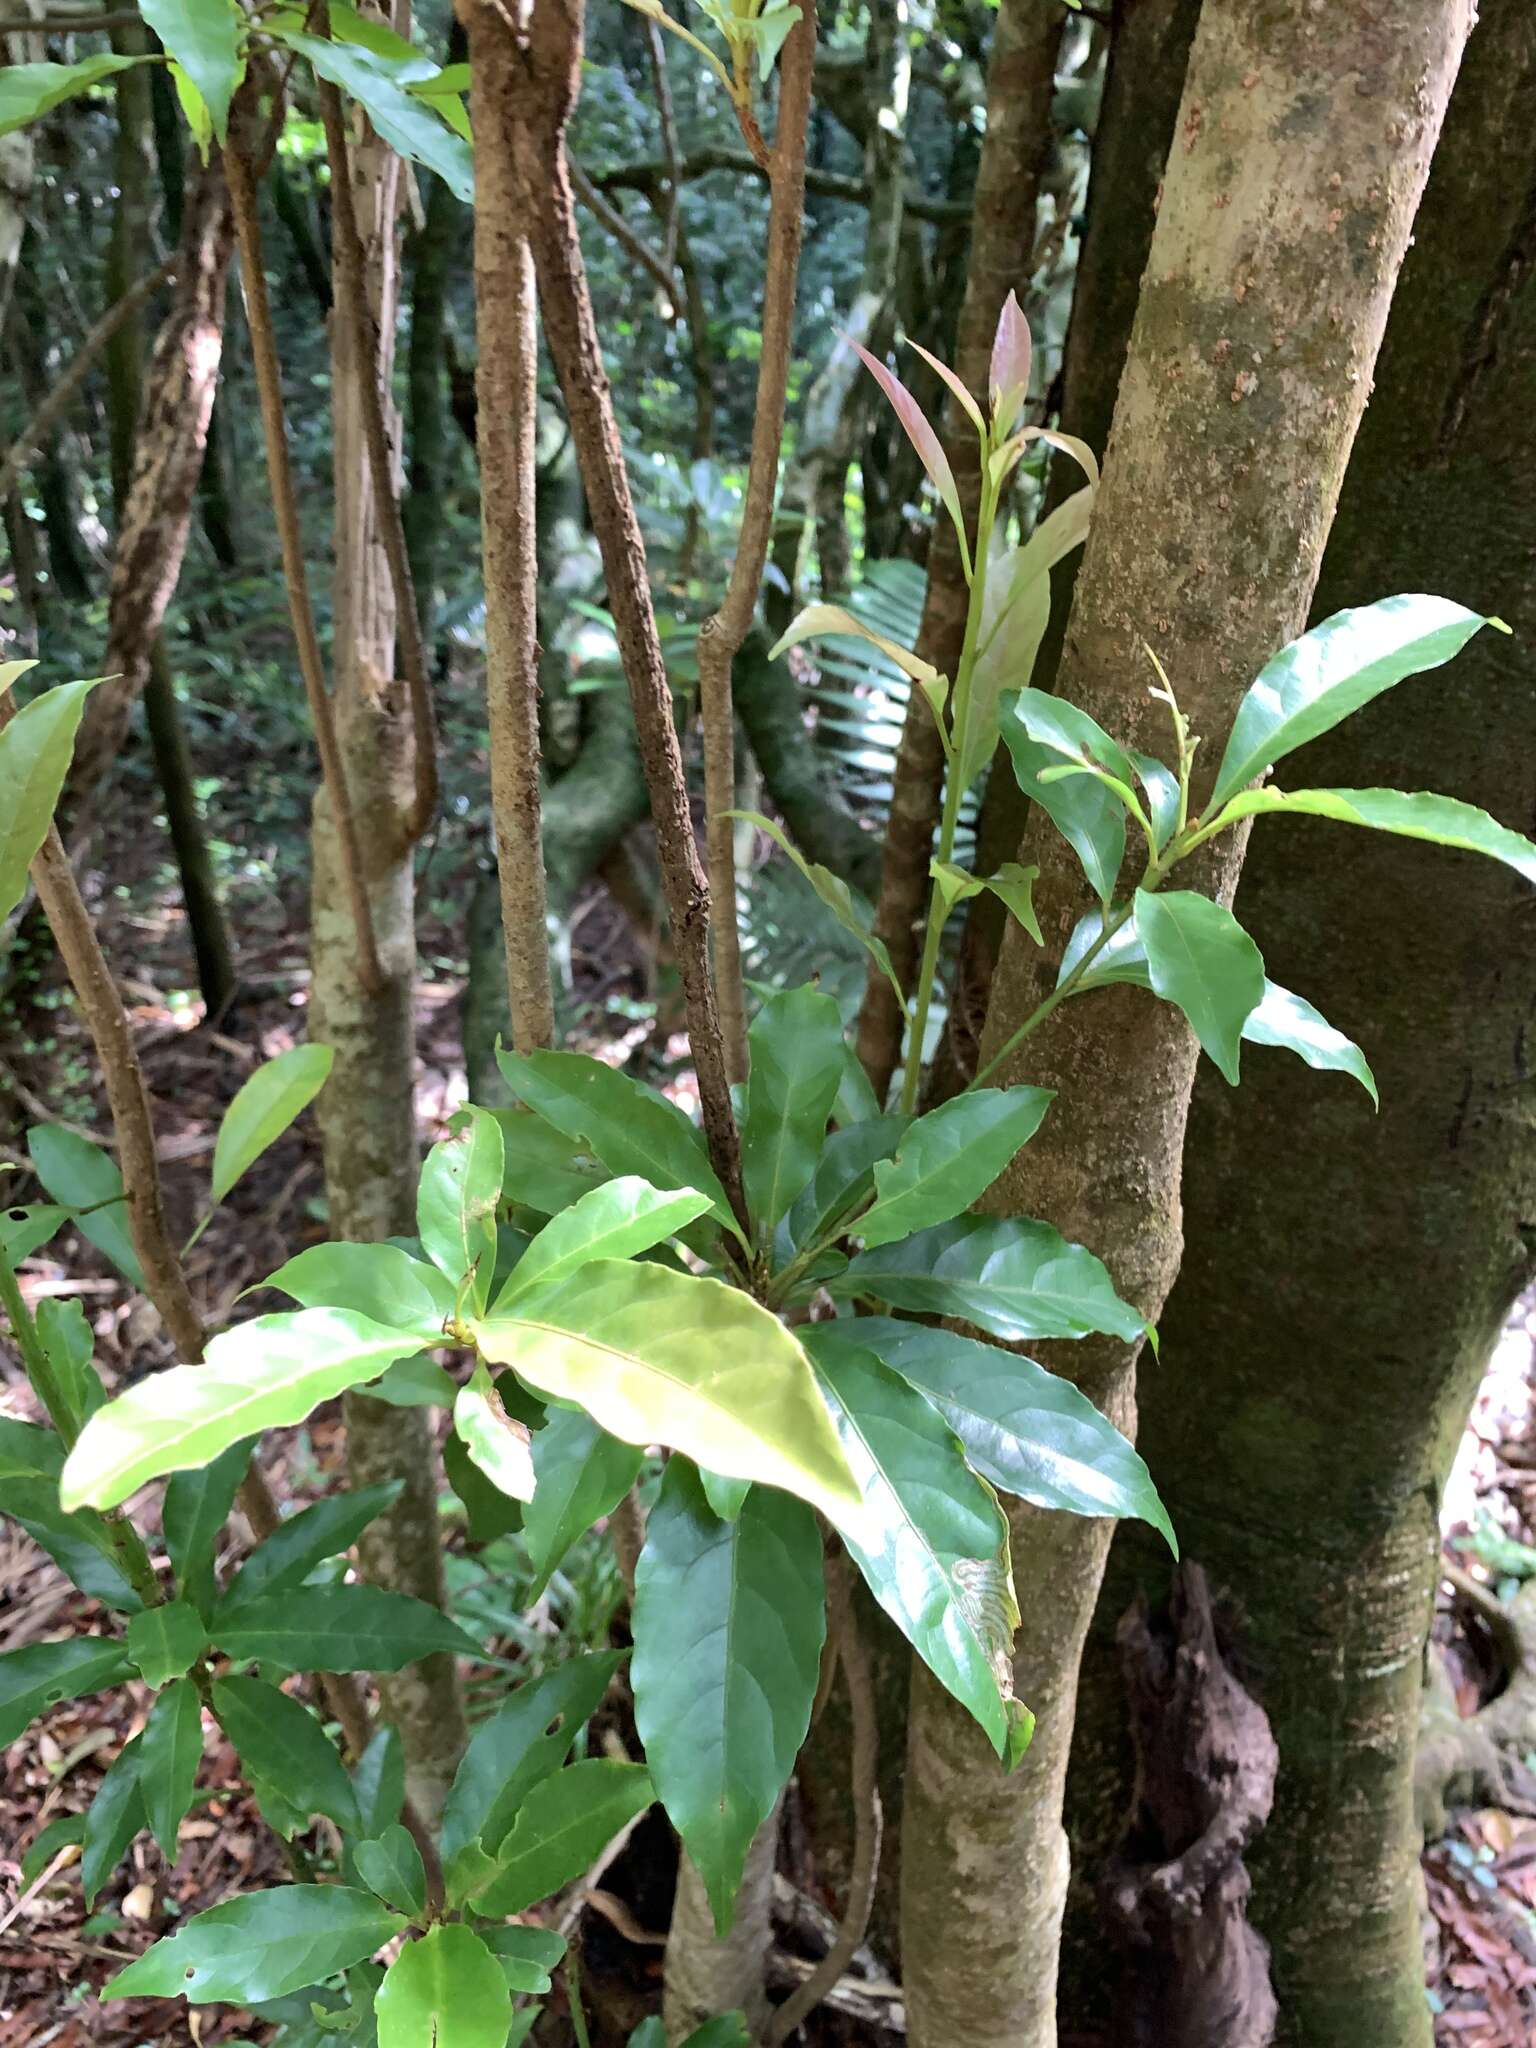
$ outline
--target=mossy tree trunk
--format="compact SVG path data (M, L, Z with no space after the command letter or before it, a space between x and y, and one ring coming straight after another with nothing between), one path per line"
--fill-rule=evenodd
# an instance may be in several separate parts
M311 1035L335 1049L332 1075L318 1102L331 1230L339 1238L368 1241L414 1232L417 1164L413 1003L415 957L413 848L404 823L413 783L412 729L404 687L395 677L396 604L382 545L359 394L365 378L379 375L392 434L396 425L388 395L398 303L399 161L374 136L352 136L350 189L334 202L352 204L363 246L371 322L378 338L378 365L359 361L352 319L331 321L335 497L334 664L335 713L383 977L379 989L368 988L344 881L334 817L324 792L316 799L313 834ZM405 1482L395 1506L371 1525L358 1545L365 1573L372 1581L442 1606L445 1599L437 1509L437 1463L424 1412L351 1395L346 1400L349 1475L355 1487L394 1477ZM402 1735L411 1797L430 1819L439 1814L467 1734L453 1658L437 1655L380 1682L386 1712Z
M1141 750L1166 749L1163 708L1145 694L1143 636L1164 658L1195 728L1218 746L1251 675L1303 623L1405 247L1471 17L1467 0L1401 0L1319 17L1307 0L1230 0L1201 14L1059 680L1062 693ZM1107 1551L1108 1525L1020 1507L1013 1514L1014 1558L1024 1618L1016 1647L1016 1689L1040 1716L1033 1746L1007 1780L973 1725L920 1667L914 1675L902 1864L905 1988L913 2048L965 2040L974 2048L1050 2048L1056 2039L1056 1969L1069 1859L1060 1817L1081 1650ZM1151 1318L1159 1315L1180 1259L1179 1167L1196 1045L1181 1015L1131 989L1112 989L1058 1011L1002 1077L1055 1086L1059 1096L1041 1133L987 1198L992 1210L1044 1216L1104 1256L1122 1293ZM1032 818L1020 857L1038 864L1043 951L1013 927L1001 953L983 1049L997 1049L1054 983L1062 949L1089 896L1065 844ZM1115 1341L1039 1347L1122 1427L1134 1428L1136 1351ZM1244 849L1229 839L1189 882L1230 898Z
M1368 834L1306 829L1261 831L1244 869L1237 904L1277 981L1302 991L1366 1049L1381 1088L1379 1118L1359 1091L1273 1054L1250 1053L1237 1093L1203 1072L1191 1112L1185 1176L1186 1263L1163 1323L1162 1363L1142 1392L1141 1442L1186 1548L1230 1599L1253 1683L1281 1748L1276 1811L1252 1853L1254 1919L1273 1947L1283 2043L1303 2048L1427 2048L1411 1786L1424 1648L1438 1553L1436 1504L1468 1407L1509 1302L1536 1270L1536 1095L1529 1044L1536 999L1531 890L1506 869ZM1451 669L1413 680L1283 766L1282 784L1430 787L1478 804L1527 832L1536 820L1536 703L1529 653L1536 615L1536 190L1536 22L1522 0L1484 0L1418 222L1318 586L1316 616L1399 590L1435 590L1508 618L1516 636L1482 635ZM1086 1858L1107 1845L1125 1801L1110 1636L1134 1589L1167 1575L1139 1535L1120 1533L1100 1610L1073 1763L1071 1822ZM1103 1983L1103 1938L1085 1897L1078 1952L1085 1986Z

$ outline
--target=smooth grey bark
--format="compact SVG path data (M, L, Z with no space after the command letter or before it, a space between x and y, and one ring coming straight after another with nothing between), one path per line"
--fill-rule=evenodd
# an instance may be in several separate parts
M1509 1302L1536 1270L1536 1098L1528 1042L1536 1001L1531 890L1503 867L1374 835L1259 827L1236 904L1278 982L1303 992L1364 1047L1381 1087L1379 1118L1358 1088L1275 1054L1249 1052L1239 1092L1203 1069L1191 1112L1185 1171L1186 1262L1163 1322L1163 1360L1142 1391L1141 1443L1189 1555L1203 1563L1239 1618L1248 1668L1282 1752L1276 1811L1251 1856L1254 1920L1271 1943L1287 2048L1420 2048L1432 2035L1422 1987L1411 1776L1437 1552L1436 1504L1469 1404ZM1536 21L1521 0L1483 0L1414 234L1318 586L1315 617L1399 590L1432 589L1509 619L1515 637L1482 634L1452 667L1408 682L1282 766L1281 784L1430 787L1478 804L1527 832L1536 820L1536 704L1528 656L1536 615L1536 121ZM1128 1528L1117 1537L1085 1674L1069 1804L1074 1837L1091 1862L1113 1836L1125 1791L1107 1639L1137 1585L1156 1586L1167 1566ZM1102 1934L1085 1896L1076 1917L1072 1975L1087 2016L1104 1981Z
M1231 0L1201 14L1059 680L1062 693L1138 749L1165 748L1164 709L1145 694L1143 636L1164 658L1195 728L1217 746L1253 673L1303 623L1407 240L1472 14L1467 0L1393 0L1320 19L1308 0ZM914 1675L903 1852L905 1988L913 2048L967 2041L974 2048L1054 2048L1057 1955L1069 1860L1060 1818L1081 1651L1107 1549L1109 1525L1020 1506L1010 1517L1024 1617L1015 1649L1015 1689L1040 1717L1032 1748L1007 1780L973 1725L920 1666ZM1042 1215L1104 1256L1120 1292L1151 1319L1160 1313L1181 1257L1179 1168L1196 1048L1181 1014L1118 987L1058 1010L999 1076L1054 1086L1059 1095L1040 1134L985 1200L994 1212ZM1073 855L1033 818L1020 857L1041 867L1035 896L1046 943L1036 950L1016 925L1004 941L982 1048L996 1052L1054 984L1063 946L1089 898ZM1098 1339L1037 1348L1124 1428L1134 1429L1136 1347ZM1186 881L1229 899L1244 846L1226 840Z

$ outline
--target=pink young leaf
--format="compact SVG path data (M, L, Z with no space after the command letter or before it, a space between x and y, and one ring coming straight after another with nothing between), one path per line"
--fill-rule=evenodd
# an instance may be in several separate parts
M952 369L915 340L907 337L905 343L923 358L947 386L978 431L985 433L985 422L982 412L973 395Z
M912 395L890 369L850 337L845 337L880 385L893 407L901 424L956 525L965 551L965 522L958 491L951 467L935 430Z
M1030 379L1032 345L1028 324L1019 306L1014 292L1010 290L1000 315L992 353L989 384L995 432L1007 433L1027 395Z

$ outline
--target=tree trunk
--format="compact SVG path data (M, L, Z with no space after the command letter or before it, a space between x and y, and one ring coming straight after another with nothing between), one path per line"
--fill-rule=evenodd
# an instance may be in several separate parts
M408 486L403 508L407 543L425 643L430 651L438 598L439 568L445 531L443 499L447 479L449 424L444 343L447 330L448 297L464 208L444 179L433 177L428 181L423 220L413 248L407 406ZM450 26L446 61L450 66L466 61L467 42L463 25L455 19Z
M234 230L218 152L208 166L195 165L184 203L174 293L146 369L128 488L119 506L110 584L105 670L111 679L92 692L81 727L63 805L72 821L83 817L121 750L134 704L149 677L151 651L179 579L220 361L227 277Z
M1163 1324L1163 1364L1143 1396L1142 1444L1183 1542L1241 1617L1245 1661L1281 1748L1276 1813L1252 1855L1255 1921L1273 1947L1283 2043L1306 2048L1427 2048L1411 1790L1423 1650L1438 1556L1436 1504L1467 1410L1508 1304L1536 1269L1536 1142L1526 1040L1536 1002L1529 893L1503 868L1363 833L1341 852L1335 836L1310 829L1261 834L1244 868L1238 906L1277 981L1301 990L1366 1049L1382 1091L1379 1118L1358 1091L1258 1053L1238 1094L1200 1079L1191 1116L1184 1195L1190 1255ZM1536 27L1522 0L1483 0L1403 276L1318 587L1318 616L1401 589L1438 590L1508 618L1516 636L1481 635L1448 674L1413 679L1284 766L1281 783L1428 786L1476 803L1528 831L1536 811L1536 711L1527 652L1536 623L1536 510L1528 486L1536 449ZM1073 1837L1095 1854L1113 1831L1121 1795L1119 1728L1102 1647L1137 1585L1166 1571L1129 1530L1117 1538L1073 1760ZM1080 1948L1085 1988L1102 1983L1102 1941L1084 1902Z
M1308 0L1232 0L1201 15L1060 677L1062 693L1136 748L1165 751L1164 710L1145 695L1143 634L1165 661L1196 731L1220 740L1253 673L1303 623L1396 279L1471 15L1468 0L1395 0L1321 23ZM1016 1690L1040 1717L1032 1749L1006 1781L976 1729L920 1667L914 1674L903 1864L907 2011L914 2048L965 2039L976 2048L1047 2048L1054 2042L1057 1953L1069 1863L1060 1810L1081 1650L1108 1544L1109 1524L1018 1507L1013 1512L1014 1558L1025 1614L1016 1649ZM1196 1048L1182 1015L1134 990L1118 987L1060 1010L1005 1072L1060 1091L1042 1133L986 1199L992 1210L1040 1214L1105 1257L1120 1292L1150 1318L1158 1316L1180 1260L1179 1165ZM1048 990L1087 893L1066 845L1032 817L1021 856L1042 869L1035 897L1047 943L1037 952L1013 926L1003 946L983 1047L997 1049ZM1134 1427L1135 1348L1096 1338L1040 1351L1125 1429ZM1198 878L1216 896L1231 897L1243 845L1219 840Z
M213 875L161 621L175 587L172 579L157 618L149 611L141 615L149 639L143 648L132 646L119 630L115 640L119 659L140 669L146 714L206 1015L217 1020L226 1011L234 993L233 954ZM145 249L153 245L159 194L153 139L153 99L149 71L141 67L117 74L117 196L107 270L108 303L118 304L132 289ZM144 323L137 313L120 323L106 346L108 417L117 552L139 545L134 529L134 490L144 389ZM114 49L135 55L148 47L144 30L135 28L114 32ZM179 241L184 202L180 186L173 186L174 204L168 207ZM143 411L143 432L164 431L167 422ZM117 729L119 746L126 737L126 720ZM217 308L221 332L225 306Z
M1051 97L1062 17L1032 0L1000 0L988 78L988 121L976 183L971 250L953 365L971 390L985 393L994 332L1009 290L1026 288L1034 245L1039 187L1049 150ZM943 756L936 723L921 692L913 691L899 748L875 924L905 989L913 984L930 884L929 865L942 792ZM936 518L928 553L928 583L917 649L942 672L953 677L959 659L968 599L957 539L947 516ZM903 1019L882 971L869 978L859 1023L858 1051L879 1095L884 1097L899 1058ZM952 400L943 411L945 445L972 527L980 488L975 431Z
M226 1017L236 992L236 967L219 895L164 635L157 634L151 652L150 676L145 691L145 715L179 875L183 904L207 1021L216 1024Z
M371 134L350 149L351 190L334 194L335 205L352 203L363 246L370 318L378 337L378 363L359 360L354 324L340 301L331 325L335 498L334 709L384 980L375 993L366 986L331 807L322 789L314 812L311 1034L335 1050L331 1077L318 1102L331 1230L340 1239L371 1241L414 1232L418 1154L415 1119L414 978L414 861L404 821L413 785L412 727L404 687L395 678L396 603L380 537L360 400L365 379L378 375L392 429L388 396L398 301L399 159ZM349 1394L346 1400L349 1475L355 1487L394 1477L406 1482L400 1499L359 1540L363 1569L371 1581L440 1605L446 1602L438 1527L436 1457L424 1412ZM411 1797L431 1820L439 1815L467 1734L453 1657L441 1654L379 1681L386 1712L402 1735Z

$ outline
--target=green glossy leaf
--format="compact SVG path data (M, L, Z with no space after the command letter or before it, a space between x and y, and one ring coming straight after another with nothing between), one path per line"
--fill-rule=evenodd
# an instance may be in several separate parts
M1342 1071L1355 1077L1379 1109L1379 1097L1372 1072L1360 1048L1344 1034L1329 1024L1309 1001L1266 980L1264 998L1244 1022L1243 1039L1255 1044L1280 1047L1293 1051L1314 1069Z
M201 1705L195 1684L180 1678L158 1693L140 1740L139 1778L148 1824L168 1862L175 1860L180 1824L190 1807L203 1751Z
M1406 594L1333 615L1285 647L1267 663L1241 702L1220 766L1208 808L1209 815L1267 767L1329 730L1401 679L1446 664L1488 620L1442 597Z
M1004 1090L974 1089L957 1096L914 1122L901 1140L894 1159L877 1163L873 1170L877 1196L874 1205L854 1226L867 1247L889 1243L959 1214L986 1191L1038 1129L1055 1092L1023 1085Z
M70 1429L76 1434L107 1398L105 1388L93 1364L94 1335L80 1301L45 1297L37 1303L34 1313L38 1336L48 1356L60 1392L66 1404Z
M454 1427L475 1466L501 1491L517 1501L530 1502L535 1488L535 1464L532 1456L530 1433L526 1425L508 1414L484 1364L478 1362L470 1382L458 1392L454 1407Z
M596 1258L629 1259L665 1241L712 1208L711 1196L690 1188L661 1192L637 1176L624 1175L587 1192L549 1222L528 1247L496 1301L493 1312L499 1314L540 1286L553 1285Z
M249 1439L234 1444L206 1467L175 1474L167 1484L162 1507L162 1527L168 1552L181 1593L205 1619L212 1610L215 1593L215 1559L218 1540L248 1468L253 1442Z
M339 41L357 45L386 60L388 69L398 82L413 88L439 80L443 75L433 58L383 20L361 13L346 0L328 0L327 14L332 35Z
M212 1339L202 1364L173 1367L138 1383L94 1414L69 1454L60 1486L64 1505L117 1506L151 1477L208 1463L234 1443L267 1429L301 1422L320 1403L379 1376L389 1364L422 1348L420 1335L390 1330L352 1312L320 1308L253 1319Z
M306 1249L277 1270L262 1284L284 1292L304 1307L328 1306L353 1311L389 1328L439 1332L456 1307L454 1285L439 1269L388 1243L326 1243Z
M1144 1463L1131 1444L1074 1385L1022 1355L920 1323L873 1317L822 1325L821 1345L834 1348L844 1343L871 1352L930 1400L959 1439L972 1468L996 1487L1043 1507L1082 1515L1138 1516L1160 1530L1176 1549L1170 1523Z
M738 810L722 814L751 824L774 840L841 926L863 948L889 982L903 1012L907 1003L885 943L872 932L873 913L855 897L850 885L821 864L808 862L776 823L757 812Z
M376 1836L395 1823L403 1807L405 1792L405 1772L403 1748L398 1731L386 1726L377 1729L351 1773L365 1834Z
M556 1931L532 1926L515 1924L481 1929L481 1937L498 1960L510 1989L517 1994L543 1994L551 1989L551 1974L566 1952L566 1941Z
M1038 876L1038 867L1011 862L1002 864L992 875L980 879L980 887L997 897L1017 922L1021 924L1037 944L1043 944L1043 936L1033 904L1033 882Z
M9 1746L37 1716L61 1701L97 1692L132 1676L132 1666L122 1642L100 1637L76 1637L62 1641L35 1644L0 1655L0 1751Z
M872 1117L831 1134L810 1183L800 1193L780 1229L776 1244L777 1262L782 1265L796 1252L819 1240L873 1194L875 1164L891 1158L912 1120L907 1116Z
M962 789L968 789L993 756L999 737L999 702L1003 693L1028 687L1049 618L1052 567L1085 541L1095 493L1084 487L1047 514L1022 546L1011 550L999 540L989 566L972 676L966 740L958 770Z
M1160 759L1130 750L1129 756L1147 798L1147 810L1153 826L1156 843L1161 853L1178 826L1180 791L1178 777Z
M608 1171L581 1142L571 1139L531 1109L493 1111L503 1131L505 1152L504 1199L531 1210L552 1217L609 1178Z
M1012 1640L1019 1619L1009 1560L1007 1524L994 1494L967 1466L959 1441L932 1405L872 1353L843 1341L823 1342L821 1329L808 1330L808 1348L842 1441L866 1495L868 1540L843 1539L875 1598L943 1684L977 1720L1001 1758L1007 1746Z
M316 1717L301 1702L259 1677L237 1676L217 1680L212 1687L213 1711L248 1772L272 1785L306 1817L323 1813L345 1831L359 1833L364 1825L356 1793L338 1753Z
M15 1267L50 1240L69 1217L70 1211L60 1204L31 1204L17 1206L0 1215L0 1247L11 1265Z
M141 0L144 20L159 37L169 55L180 65L207 106L214 135L222 146L227 136L229 106L243 69L239 46L240 16L231 0Z
M39 1832L22 1858L20 1866L20 1889L25 1893L38 1880L64 1847L82 1844L85 1832L86 1814L64 1815L46 1824Z
M403 1948L387 1973L375 2001L379 2048L505 2048L512 2012L510 1991L498 1961L477 1934L465 1925L439 1923Z
M498 1050L497 1062L512 1092L570 1141L582 1145L613 1174L639 1176L659 1190L695 1189L709 1196L714 1216L729 1228L736 1228L725 1191L711 1168L704 1136L676 1104L603 1063L580 1054L541 1051L525 1056Z
M1352 1074L1377 1102L1375 1082L1363 1054L1353 1041L1327 1023L1310 1003L1266 979L1262 1001L1244 1020L1241 1035L1245 1042L1291 1049L1313 1067ZM1133 919L1117 930L1077 984L1079 993L1114 982L1152 988L1148 960ZM1074 969L1102 930L1101 915L1095 911L1079 921L1064 953L1057 985Z
M0 734L0 922L9 917L26 890L29 865L45 840L72 757L75 737L92 682L71 682L43 691L15 715ZM30 90L40 91L48 105L68 94L57 89L61 77L97 66L101 76L99 58L83 66L23 65L0 69L0 134L20 124L11 111ZM105 68L122 68L122 59Z
M749 1036L750 1063L742 1123L743 1172L749 1209L758 1230L770 1233L811 1178L821 1152L842 1078L844 1044L840 1011L834 1000L808 986L770 995L751 1025Z
M224 1115L215 1141L211 1191L213 1203L221 1203L256 1160L285 1132L320 1091L331 1071L333 1052L329 1046L309 1044L292 1047L255 1070L237 1092ZM229 13L228 0L211 0L226 17ZM209 0L191 0L194 5L209 4ZM179 9L187 0L172 0Z
M608 1432L635 1446L664 1443L725 1476L774 1484L823 1508L835 1521L858 1509L859 1497L796 1338L746 1295L719 1282L678 1274L653 1264L600 1261L524 1301L518 1317L478 1323L475 1337L485 1357L510 1366L546 1395L580 1403Z
M298 1884L239 1896L192 1918L173 1935L158 1942L109 1982L106 1993L116 1997L185 1997L191 2005L219 2002L251 2007L302 1989L369 1957L406 1928L403 1920L366 1892L337 1884Z
M371 1890L398 1910L414 1918L425 1910L426 1888L425 1870L420 1850L408 1829L395 1822L380 1837L358 1842L353 1851L358 1873Z
M425 1253L458 1291L470 1275L470 1302L482 1310L488 1299L497 1261L497 1211L500 1201L504 1165L500 1124L488 1112L471 1107L454 1116L447 1137L432 1148L422 1169L417 1200L418 1229Z
M749 1844L778 1801L809 1728L825 1631L822 1547L814 1516L804 1504L767 1488L753 1487L734 1522L720 1519L710 1508L696 1470L676 1457L667 1466L636 1571L632 1679L638 1730L657 1792L705 1884L720 1936L728 1932Z
M775 661L790 648L818 638L849 638L873 645L911 680L921 685L937 682L938 672L932 664L920 658L907 648L879 633L846 609L833 604L814 603L803 608L769 651L769 660Z
M933 1227L899 1243L862 1252L827 1284L834 1295L847 1299L868 1296L913 1313L958 1317L1006 1341L1081 1337L1099 1331L1135 1343L1145 1332L1141 1317L1116 1295L1104 1265L1082 1246L1068 1243L1050 1225L1026 1219L966 1216Z
M1077 855L1092 889L1103 903L1112 898L1125 855L1126 813L1117 796L1094 777L1083 775L1042 783L1041 774L1063 762L1063 751L1031 733L1030 724L1045 730L1043 718L1028 719L1020 708L1023 698L1042 699L1043 693L1030 690L1001 698L998 728L1010 754L1020 791L1047 814ZM1101 730L1090 720L1085 721L1097 734ZM1056 705L1063 700L1043 699ZM1053 729L1063 730L1059 719Z
M881 1113L881 1106L866 1072L853 1047L844 1044L842 1075L834 1113L837 1123L845 1127L877 1118Z
M142 56L119 56L106 51L67 66L49 62L9 65L0 70L0 136L37 119L68 98L87 90L112 74L150 60ZM61 687L81 689L87 686L76 684Z
M471 1458L463 1439L451 1431L440 1446L447 1483L464 1509L467 1541L471 1548L481 1547L523 1527L523 1503L504 1494Z
M1105 945L1084 968L1075 986L1078 992L1121 982L1151 990L1151 979L1145 952L1132 917L1114 929ZM1105 925L1102 913L1095 911L1083 916L1073 930L1063 954L1057 985L1061 985L1079 966L1099 938Z
M743 2012L738 2011L716 2016L691 2033L682 2044L680 2048L751 2048L751 2036L746 2026Z
M74 1133L54 1124L33 1127L27 1134L28 1151L39 1180L53 1199L74 1211L93 1211L76 1218L81 1233L110 1259L135 1287L144 1288L143 1272L132 1243L122 1176L109 1154Z
M742 1508L752 1489L750 1482L736 1479L728 1479L705 1468L694 1468L698 1473L706 1501L714 1514L723 1522L734 1523L740 1515Z
M436 1608L404 1595L360 1583L335 1586L311 1587L255 1598L216 1612L210 1629L215 1641L232 1660L271 1663L292 1671L394 1671L436 1651L475 1656L478 1646Z
M1499 824L1479 807L1433 793L1411 793L1382 789L1333 789L1281 790L1267 787L1239 792L1222 813L1225 821L1272 813L1315 816L1488 856L1515 870L1527 880L1536 882L1536 842Z
M441 121L428 105L402 85L389 62L358 46L330 41L285 28L274 30L277 38L306 57L318 75L341 87L363 106L380 135L402 156L436 171L465 205L473 203L473 156L468 144Z
M492 1917L511 1916L551 1896L572 1880L585 1874L613 1837L651 1804L655 1795L645 1766L603 1758L571 1764L531 1787L499 1852L496 1875L474 1899L476 1910Z
M81 1875L83 1896L88 1909L94 1907L96 1899L138 1833L149 1825L139 1777L143 1739L141 1734L127 1742L102 1779L88 1810L82 1842Z
M62 1439L54 1429L18 1421L0 1414L0 1481L15 1478L50 1479L56 1482L62 1467L65 1453Z
M396 1407L437 1407L451 1409L459 1392L459 1385L445 1369L425 1355L400 1360L367 1388L366 1398Z
M321 1562L348 1549L367 1526L397 1499L404 1482L397 1479L323 1499L282 1522L252 1553L233 1578L220 1603L220 1614L227 1618L249 1601L298 1587Z
M195 1607L182 1599L143 1610L132 1617L126 1628L125 1639L128 1651L145 1683L157 1689L186 1674L209 1642L203 1620Z
M1200 1043L1232 1086L1239 1081L1240 1048L1244 1024L1265 996L1263 958L1253 940L1225 907L1193 891L1171 891L1158 894L1136 891L1135 922L1155 992L1183 1011Z
M57 1480L15 1479L7 1483L0 1504L83 1592L112 1608L131 1614L143 1604L123 1570L110 1530L101 1517L90 1510L69 1513L60 1507Z
M612 1513L636 1481L644 1460L643 1449L612 1436L581 1409L556 1408L532 1442L532 1470L535 1481L524 1510L523 1531L534 1576L525 1598L531 1603L542 1594L552 1574L579 1537L598 1520Z
M602 1700L623 1659L623 1653L605 1652L572 1657L538 1678L513 1689L495 1715L474 1732L460 1764L444 1810L441 1841L446 1861L466 1845L479 1841L493 1854L498 1850L528 1789L562 1765L581 1729Z

